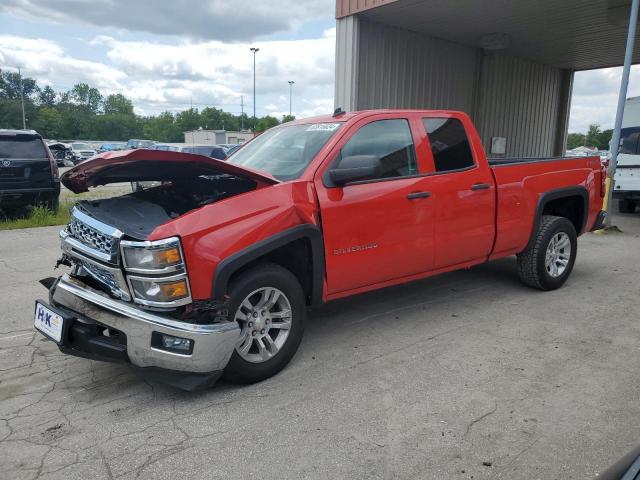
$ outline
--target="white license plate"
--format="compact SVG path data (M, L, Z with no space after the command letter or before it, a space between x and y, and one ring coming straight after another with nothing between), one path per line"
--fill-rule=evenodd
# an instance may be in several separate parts
M36 302L34 324L35 328L59 344L61 341L64 321L63 317L56 313L39 302Z

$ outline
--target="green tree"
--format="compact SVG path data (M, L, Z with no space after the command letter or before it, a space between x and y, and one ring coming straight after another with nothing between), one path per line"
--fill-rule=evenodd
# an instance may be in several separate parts
M143 136L143 124L133 115L118 113L114 113L96 116L93 125L90 137L95 139L114 140L124 141L133 138L138 138Z
M56 139L61 137L63 131L62 128L62 117L59 111L54 107L44 106L39 109L35 118L32 123L32 127L41 134L44 138Z
M268 129L273 127L279 125L278 119L272 116L267 115L267 116L260 118L257 123L256 128L256 132L263 132Z
M601 150L609 150L609 144L611 140L613 131L612 129L602 131L599 135L598 134L596 146Z
M178 128L176 124L174 115L170 112L164 112L159 115L154 117L147 117L142 120L143 126L143 137L163 142L181 142L184 138L182 133Z
M569 133L567 137L567 149L573 149L577 147L582 146L585 144L585 138L586 138L585 134L579 133Z
M0 71L0 99L20 99L21 93L21 88L24 95L25 101L30 100L38 94L39 89L35 80L24 76L21 78L17 72Z
M56 102L56 94L52 87L46 85L38 94L38 104L42 106L51 107L55 106Z
M175 118L175 122L176 126L180 132L181 136L180 140L172 140L175 141L182 142L184 139L183 132L195 130L201 127L201 120L200 115L197 109L189 109L181 112L177 114Z
M599 124L591 124L589 126L585 141L585 146L590 147L597 146L598 139L602 132Z
M134 116L133 102L127 98L123 94L115 94L109 95L105 98L103 106L103 110L105 115L114 114L118 114Z
M281 123L286 123L295 120L296 117L292 115L283 115Z
M96 88L92 87L85 83L80 83L75 85L69 93L69 97L78 105L83 106L89 109L89 111L95 114L99 111L102 105L103 98L99 91Z

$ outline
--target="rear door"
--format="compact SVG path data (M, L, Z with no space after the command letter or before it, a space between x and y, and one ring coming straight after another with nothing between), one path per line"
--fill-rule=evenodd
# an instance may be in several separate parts
M429 142L433 167L429 188L432 193L434 204L434 231L435 251L434 268L439 269L463 263L486 260L492 249L495 233L496 192L492 174L480 145L480 140L474 130L465 128L465 123L470 122L465 115L454 113L438 113L434 112L433 116L426 116L422 118L423 133ZM470 133L474 135L472 143L469 138Z
M428 271L433 267L433 207L427 187L428 177L421 177L415 145L416 138L411 128L411 117L387 115L368 118L354 125L330 154L330 161L319 172L315 180L320 206L325 245L328 295L361 288ZM383 171L378 178L341 186L328 186L326 172L343 158L357 155L377 155L381 160Z
M0 135L0 190L50 188L52 184L52 177L51 166L43 140L38 135L17 133L17 134Z

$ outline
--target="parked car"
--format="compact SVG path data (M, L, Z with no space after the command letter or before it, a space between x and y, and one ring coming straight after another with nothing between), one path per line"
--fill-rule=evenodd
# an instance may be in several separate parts
M77 164L94 156L97 154L96 150L86 143L80 142L73 142L69 145L71 146L71 151L74 163Z
M192 153L196 154L203 155L221 160L225 160L228 156L226 150L220 146L215 145L211 146L205 145L185 145L180 151L187 153Z
M126 149L127 145L125 142L110 142L112 143L107 143L101 144L98 150L100 153L108 151L117 151Z
M60 142L52 142L47 145L53 156L56 161L57 167L68 166L73 166L73 156L70 145Z
M230 156L240 149L245 144L236 144L227 149L226 153L228 158Z
M222 375L230 381L248 383L263 380L282 370L295 354L303 334L307 307L341 298L515 255L521 280L527 285L544 291L560 288L570 275L577 255L577 236L603 225L604 174L599 158L517 159L487 160L480 138L467 114L451 111L385 111L347 113L289 122L263 133L226 161L176 152L146 150L106 153L63 174L62 183L77 194L93 186L126 181L160 181L160 186L115 198L79 202L73 210L71 223L62 231L62 263L71 267L71 273L42 281L49 289L50 302L37 300L34 326L68 354L128 363L142 373L188 390L212 384Z
M152 149L157 150L179 152L199 154L222 160L226 159L228 155L225 149L220 146L214 145L197 145L182 143L163 143L165 144L158 143L153 146Z
M126 147L127 149L150 148L154 146L156 142L149 140L133 139L131 139L127 141Z
M156 143L151 147L149 148L153 150L170 151L180 151L180 147L185 144L179 143Z
M58 206L60 190L60 183L56 161L42 138L35 130L0 130L0 208L4 210L32 205L45 204L49 209L57 210Z

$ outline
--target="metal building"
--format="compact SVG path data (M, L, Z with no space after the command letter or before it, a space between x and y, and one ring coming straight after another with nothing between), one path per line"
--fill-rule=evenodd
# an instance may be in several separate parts
M200 129L201 130L196 130L184 132L185 143L189 144L206 145L231 144L242 144L254 137L253 132L245 131L208 130Z
M372 108L441 108L462 110L470 114L476 123L486 148L492 155L545 156L562 154L565 145L574 71L622 65L631 0L337 0L337 21L335 104L348 111ZM636 49L633 62L640 63L640 49Z

